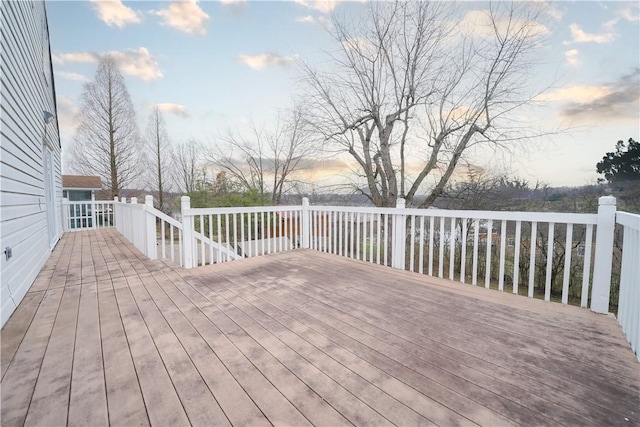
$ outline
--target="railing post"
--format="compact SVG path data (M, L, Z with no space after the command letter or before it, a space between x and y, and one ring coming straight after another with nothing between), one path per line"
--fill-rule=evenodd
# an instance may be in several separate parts
M93 191L91 191L91 217L92 225L91 229L95 229L94 230L98 228L97 223L96 205L95 200L95 195Z
M69 199L67 198L63 198L63 203L62 201L63 210L62 208L63 214L63 231L66 232L70 231L69 216Z
M302 248L307 249L310 247L310 221L309 200L307 197L303 197L302 202Z
M186 210L190 209L190 196L181 196L181 212L183 228L183 250L184 268L194 268L194 247L193 242L194 238L193 233L193 217L186 214Z
M392 268L405 270L406 244L406 215L398 213L393 213L393 223L392 230L393 228L392 249ZM405 209L405 199L401 198L398 198L396 204L396 209Z
M599 197L599 203L596 236L595 258L594 262L593 279L591 301L591 310L597 313L608 314L609 308L610 289L613 253L613 245L615 224L616 206L616 197L608 196Z
M119 216L120 216L118 211L119 209L118 198L116 195L113 200L114 201L113 206L113 212L112 210L113 218L112 216L113 225L120 233L121 231L119 227Z
M146 241L147 255L150 259L154 260L158 258L157 253L156 219L156 216L151 212L149 208L153 208L153 195L146 195L145 198L146 226Z

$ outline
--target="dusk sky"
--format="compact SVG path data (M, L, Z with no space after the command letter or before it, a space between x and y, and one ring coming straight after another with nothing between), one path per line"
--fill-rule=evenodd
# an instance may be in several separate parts
M93 79L98 55L113 53L123 72L135 108L140 129L144 130L151 106L157 104L164 113L170 138L175 142L193 138L213 145L227 129L243 129L251 119L261 124L273 121L279 111L292 106L294 99L301 95L299 60L312 65L322 64L326 57L323 52L335 50L336 45L325 29L332 12L358 18L367 7L366 3L300 0L288 2L224 0L219 2L119 2L47 1L47 8L63 149L72 142L83 83ZM595 165L607 151L612 151L617 139L640 138L640 2L577 1L544 3L547 46L541 46L540 66L535 71L535 85L551 85L527 120L563 130L500 158L512 173L531 182L541 181L556 186L589 184L596 180ZM485 10L488 4L481 2L462 3L462 14ZM496 167L496 162L480 155L476 163L482 167ZM334 170L325 173L327 182L335 181Z

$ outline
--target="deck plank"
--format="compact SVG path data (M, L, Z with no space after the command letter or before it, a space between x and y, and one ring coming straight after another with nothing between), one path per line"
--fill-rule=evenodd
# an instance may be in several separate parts
M44 356L27 415L25 421L25 426L38 425L65 425L68 419L69 393L71 382L72 367L80 292L80 286L74 286L65 288L47 348Z
M35 316L26 334L15 355L12 363L0 385L1 393L0 416L0 423L4 426L23 425L26 418L31 399L51 334L62 297L63 291L59 289L55 289L46 292L39 306Z
M104 362L104 372L108 406L108 415L110 423L114 425L141 426L149 425L149 422L139 383L117 304L114 289L110 280L98 282L98 294L101 336Z
M640 425L640 367L614 319L579 308L516 296L307 250L298 250L188 270L167 261L150 261L114 230L67 233L57 246L25 298L0 334L2 340L1 425L46 424L89 425L426 425Z
M73 366L68 425L73 426L84 426L88 425L97 426L108 425L108 416L102 344L99 321L99 310L97 286L95 282L83 283L81 289L75 350L73 360Z
M135 302L125 278L113 283L116 297L132 357L151 424L160 425L189 425L189 420L175 389L173 384Z
M0 348L0 358L1 374L0 378L3 378L28 330L42 300L44 296L44 291L37 291L35 292L28 292L11 317L12 321L7 323L7 325L2 331L2 342Z

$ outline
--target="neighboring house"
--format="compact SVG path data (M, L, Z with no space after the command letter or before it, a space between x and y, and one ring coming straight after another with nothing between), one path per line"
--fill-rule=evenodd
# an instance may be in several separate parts
M62 212L61 151L45 1L1 1L0 6L0 25L1 30L0 49L0 93L2 109L0 120L1 133L0 138L0 246L3 251L0 270L1 294L0 320L3 326L31 286L62 234Z
M88 201L95 200L95 192L101 190L102 186L100 177L96 176L64 175L62 175L62 181L63 197L72 202L77 201Z
M102 186L100 177L96 176L64 175L62 177L63 196L66 201L73 202L68 204L68 221L67 225L70 229L93 228L95 220L94 204L82 203L72 203L75 202L90 202L96 200L95 192L101 190Z

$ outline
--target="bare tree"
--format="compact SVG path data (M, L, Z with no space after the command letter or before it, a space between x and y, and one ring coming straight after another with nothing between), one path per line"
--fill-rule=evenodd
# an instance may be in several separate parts
M309 95L308 120L321 135L339 151L348 153L354 160L361 178L359 190L377 206L394 206L397 198L402 196L411 205L416 195L431 188L419 206L428 207L443 190L465 152L474 145L487 143L499 146L525 137L526 133L512 120L514 111L529 104L535 93L525 93L527 78L546 27L539 23L535 6L516 2L492 4L475 25L463 25L453 4L445 2L372 2L368 3L368 16L357 24L346 22L334 16L330 30L340 47L326 62L332 66L327 72L302 64Z
M190 193L195 191L198 180L202 173L202 159L203 153L202 146L196 141L192 139L188 141L178 144L173 151L173 168L174 178L180 190L186 193Z
M158 210L164 210L165 206L165 193L171 186L169 175L170 166L172 159L171 148L166 129L164 119L157 106L154 106L148 120L147 131L147 149L149 153L148 159L151 185L159 193L156 202Z
M133 182L139 175L140 170L138 158L140 152L138 131L135 119L135 112L124 79L113 58L107 55L100 58L93 82L84 84L81 100L80 124L76 133L74 144L71 149L73 158L73 168L80 173L100 176L106 187L111 190L111 197L119 195L119 191Z
M285 119L278 117L272 130L260 129L253 121L250 126L250 134L246 136L229 130L222 140L224 144L218 145L211 150L208 157L213 165L226 171L245 188L257 192L265 199L269 198L272 203L279 204L282 197L295 183L295 172L301 170L305 164L305 160L314 150L311 140L311 136L306 127L300 111L296 109Z

